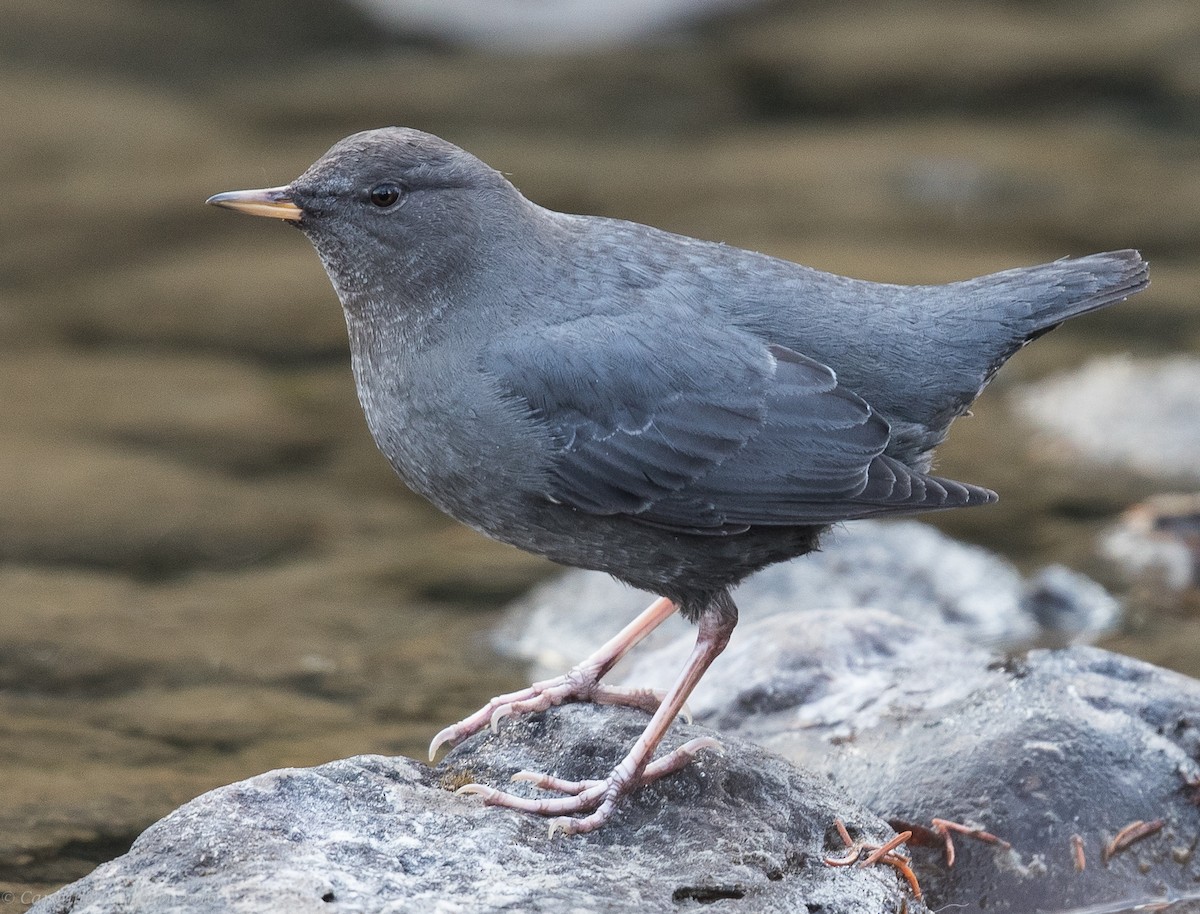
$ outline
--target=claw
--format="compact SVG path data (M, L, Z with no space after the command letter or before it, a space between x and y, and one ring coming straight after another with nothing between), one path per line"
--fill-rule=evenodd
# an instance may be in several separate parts
M693 724L694 719L690 707L685 703L680 709L678 717L682 719L685 724L689 725Z
M689 741L639 771L637 762L627 757L604 778L572 781L539 772L523 770L511 775L511 781L531 784L540 789L559 793L565 796L529 798L475 784L466 785L455 792L481 796L486 804L555 816L549 827L549 838L560 832L568 836L593 831L609 819L620 797L639 787L682 769L699 753L709 749L723 751L720 743L712 737L701 737Z
M472 783L463 786L455 790L455 795L461 796L474 795L482 796L486 802L491 796L497 793L494 789L484 785Z
M689 741L680 746L676 751L688 754L689 756L694 757L700 752L707 749L715 751L719 754L724 754L724 748L722 743L714 737L701 737Z
M529 798L473 784L460 788L456 793L482 796L485 803L554 818L549 827L549 835L591 833L609 820L621 799L633 790L686 766L700 750L721 748L712 737L695 738L655 762L652 756L682 708L689 723L692 715L684 707L688 694L728 641L736 616L730 613L712 613L701 616L695 647L671 689L664 696L646 689L600 686L599 679L634 645L676 610L672 601L662 597L588 659L563 676L539 682L522 691L496 697L477 712L437 735L430 747L434 753L443 742L457 743L489 726L496 733L504 717L545 710L572 700L631 706L652 712L651 721L625 757L601 780L571 781L533 772L518 772L513 778L566 796Z
M532 798L515 795L476 784L465 785L457 790L455 794L480 795L487 805L497 806L524 811L547 816L563 816L592 810L602 803L609 780L593 782L585 782L579 785L582 789L577 793L568 796L547 798Z
M698 753L706 749L713 749L720 752L724 749L717 740L711 737L701 737L689 741L661 758L647 765L640 778L641 783L649 783L680 770L692 761Z
M436 735L430 745L430 762L443 744L456 745L490 725L493 732L498 732L499 722L507 716L545 710L551 706L573 701L590 701L635 707L654 712L660 701L656 697L648 703L645 698L646 690L599 686L599 679L635 645L675 612L676 606L667 598L660 598L596 652L566 674L532 684L527 688L494 697L482 708Z
M442 745L450 741L454 726L445 728L437 733L433 738L429 747L429 761L432 763Z
M490 728L493 734L499 734L499 725L501 720L511 715L512 711L510 706L502 706L495 709L490 718Z

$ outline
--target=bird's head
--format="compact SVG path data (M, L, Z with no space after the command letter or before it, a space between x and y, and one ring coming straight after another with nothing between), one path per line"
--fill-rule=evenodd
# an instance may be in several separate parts
M339 141L301 176L283 187L216 194L206 202L249 214L277 218L299 226L316 248L344 306L352 312L366 308L383 293L415 295L423 289L440 296L511 229L511 219L526 201L500 173L451 143L414 129L393 127L361 132Z

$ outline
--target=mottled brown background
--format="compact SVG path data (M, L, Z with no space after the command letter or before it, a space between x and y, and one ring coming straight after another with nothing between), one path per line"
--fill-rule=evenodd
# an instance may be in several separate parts
M553 569L452 525L402 490L368 439L353 395L338 304L304 238L287 228L203 208L214 191L286 183L344 133L397 122L443 134L504 171L532 198L554 208L627 217L873 279L935 282L1105 248L1140 246L1152 262L1153 289L1133 303L1070 325L1017 358L944 451L941 470L1000 490L1000 507L944 517L939 525L1032 567L1058 559L1100 574L1091 536L1126 505L1164 485L1056 464L1007 410L1005 390L1101 353L1200 351L1200 6L1193 0L1074 2L771 3L633 48L547 55L491 54L382 33L348 8L318 0L72 0L8 0L0 14L0 343L0 891L41 893L122 852L145 825L205 789L279 765L305 765L365 751L418 754L436 728L523 675L491 655L483 635L504 601ZM1180 616L1139 622L1111 643L1176 667L1200 671L1196 620Z

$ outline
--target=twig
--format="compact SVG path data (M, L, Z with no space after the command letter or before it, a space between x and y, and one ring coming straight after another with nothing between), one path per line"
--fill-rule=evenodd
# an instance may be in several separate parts
M1081 872L1085 871L1086 867L1086 859L1083 838L1078 834L1071 834L1070 840L1073 858L1076 871Z
M1156 833L1162 829L1165 823L1163 819L1157 819L1149 822L1138 820L1127 825L1118 832L1105 848L1102 856L1105 863L1112 859L1116 854L1126 849L1134 843Z
M845 856L837 858L823 858L826 865L838 867L851 865L857 862L859 867L866 867L882 862L894 867L907 882L916 900L923 900L923 894L918 881L907 859L893 852L897 848L908 841L912 836L912 831L905 831L898 834L885 844L880 846L862 842L854 842L842 821L838 819L834 823L840 838L849 850ZM868 856L860 861L859 858L864 851L868 851Z

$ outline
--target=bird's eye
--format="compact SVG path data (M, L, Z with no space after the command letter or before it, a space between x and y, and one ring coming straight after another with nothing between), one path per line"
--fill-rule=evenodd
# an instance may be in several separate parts
M370 199L373 204L381 208L386 208L395 204L401 196L401 189L396 183L386 182L373 187L370 192Z

